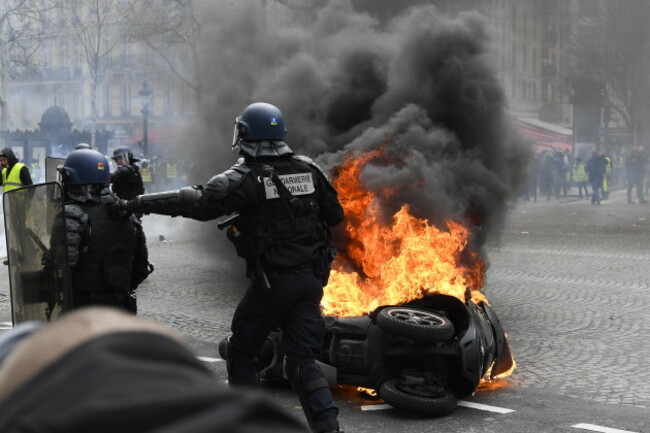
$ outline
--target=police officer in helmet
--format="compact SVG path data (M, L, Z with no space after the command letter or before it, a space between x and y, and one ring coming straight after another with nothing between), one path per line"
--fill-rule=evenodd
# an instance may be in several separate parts
M104 305L118 307L135 313L137 309L134 290L137 286L148 274L147 257L139 257L143 252L143 236L139 235L141 228L134 217L118 209L116 205L119 199L112 192L109 187L109 168L107 158L96 150L80 149L69 154L63 165L59 167L64 194L64 211L66 226L68 261L72 271L73 307L76 308L87 305Z
M259 102L248 106L235 122L233 149L238 149L240 156L238 163L226 171L211 178L205 186L186 187L176 191L140 196L125 205L129 210L189 217L199 220L209 220L231 214L236 216L227 233L237 252L246 262L251 285L234 313L227 359L228 381L232 386L257 384L256 354L271 331L279 326L282 330L287 375L298 394L307 419L314 432L339 432L338 413L326 380L315 360L324 332L324 320L319 309L334 253L329 228L343 221L343 211L334 189L325 175L310 158L296 155L285 141L286 132L282 113L276 106Z
M135 163L140 160L134 157L130 149L126 146L120 146L115 149L113 153L113 159L117 165L116 169L110 176L110 181L112 185L112 189L119 198L127 200L133 199L139 195L144 194L144 190L143 181L139 171L139 167Z

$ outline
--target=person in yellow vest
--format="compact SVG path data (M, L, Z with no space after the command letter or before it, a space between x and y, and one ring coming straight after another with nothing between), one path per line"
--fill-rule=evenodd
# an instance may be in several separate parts
M167 165L167 178L172 179L176 179L177 177L177 164L172 162L168 162Z
M166 188L171 189L178 187L178 165L176 161L172 159L167 159L166 164L166 169L165 173L166 181Z
M146 191L151 192L153 184L153 177L151 168L148 160L142 160L140 164L140 174Z
M578 187L579 199L583 198L582 192L584 188L585 198L590 198L587 185L588 181L588 176L586 171L585 164L581 158L576 158L576 163L574 167L573 174L573 179L577 186Z
M604 157L606 161L606 165L605 169L606 169L605 175L603 179L602 192L603 199L607 199L609 196L609 184L611 179L612 171L613 166L611 157L605 154Z
M7 147L0 151L0 164L2 167L2 184L3 192L11 191L11 190L33 184L29 169L27 166L19 162L12 149Z

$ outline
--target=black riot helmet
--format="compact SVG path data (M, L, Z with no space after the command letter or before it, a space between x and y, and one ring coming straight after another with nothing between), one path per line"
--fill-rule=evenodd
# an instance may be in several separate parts
M280 156L294 153L284 141L287 133L284 122L284 117L281 111L273 105L262 102L258 102L250 105L246 108L240 116L235 119L235 126L232 146L233 149L238 148L244 153L248 154L254 157L261 156Z
M86 149L91 149L91 146L87 143L82 143L84 142L77 144L77 147L76 145L75 150Z
M62 181L64 185L89 185L93 184L100 185L108 185L110 182L110 178L108 161L104 155L99 152L88 149L76 150L69 154L65 161L63 166L59 166L58 170L61 174Z
M131 164L131 163L139 161L138 159L134 158L130 148L126 146L119 146L113 151L113 155L112 159L119 164L118 159L123 157L123 165Z

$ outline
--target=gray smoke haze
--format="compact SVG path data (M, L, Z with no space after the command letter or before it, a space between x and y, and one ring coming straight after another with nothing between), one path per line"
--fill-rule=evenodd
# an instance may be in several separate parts
M507 104L490 59L489 40L484 24L478 15L470 13L451 19L442 15L432 6L411 8L382 27L372 17L354 11L348 0L332 0L311 21L303 23L289 22L279 24L265 17L260 7L250 6L226 11L223 7L215 8L219 23L206 34L201 46L208 47L201 72L211 79L203 95L201 120L194 130L192 141L202 177L192 181L203 183L232 164L237 156L229 150L234 120L249 103L260 101L272 103L283 111L288 132L287 141L295 152L313 157L334 177L346 153L377 149L388 141L384 157L363 169L362 180L368 189L377 192L389 187L396 191L381 204L389 216L404 204L410 204L414 215L440 226L445 220L456 219L475 226L475 248L480 251L487 238L503 221L509 200L516 198L525 179L525 169L532 152L515 133L506 114Z

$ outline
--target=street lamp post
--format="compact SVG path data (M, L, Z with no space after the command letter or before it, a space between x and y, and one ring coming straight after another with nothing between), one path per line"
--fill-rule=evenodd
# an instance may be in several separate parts
M142 107L141 111L143 118L143 138L142 140L143 154L145 158L148 158L148 120L150 112L149 105L149 98L152 93L148 83L144 80L142 88L139 92L142 102Z

